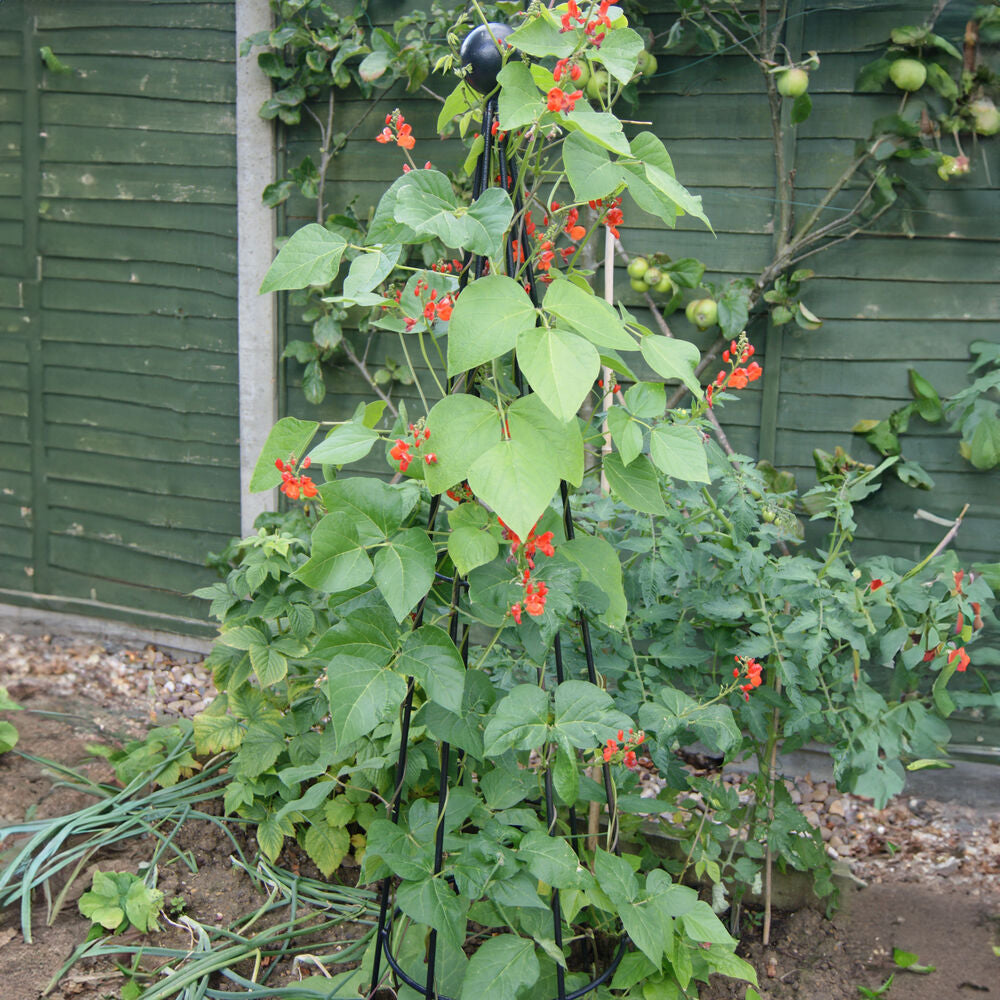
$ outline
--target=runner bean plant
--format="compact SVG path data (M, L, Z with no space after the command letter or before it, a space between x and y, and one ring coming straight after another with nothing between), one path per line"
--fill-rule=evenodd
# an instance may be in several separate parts
M971 665L970 647L989 616L991 566L967 572L938 552L919 564L850 558L855 504L877 488L883 471L832 458L821 485L800 498L786 476L721 451L709 438L713 410L763 372L744 333L734 328L720 368L703 389L694 345L645 328L624 306L594 293L592 261L609 254L624 217L623 193L668 227L683 213L707 223L700 201L680 183L661 139L616 117L614 104L645 58L644 40L608 1L580 6L573 0L552 10L534 5L509 34L481 27L498 60L495 115L467 78L444 101L439 128L457 118L471 135L466 171L472 174L488 134L506 153L486 162L475 200L422 158L404 108L387 108L373 132L373 156L402 149L407 164L379 201L365 234L317 221L285 241L264 281L262 292L320 290L326 306L367 311L369 325L397 339L421 404L417 412L376 397L317 440L319 422L286 417L272 430L250 488L280 491L308 513L296 531L268 528L242 542L228 579L204 591L223 630L210 660L220 695L194 723L198 751L232 753L226 807L256 825L257 845L273 861L294 837L329 878L344 863L359 865L362 882L397 879L394 947L409 975L423 982L427 935L437 937L437 989L449 996L551 996L568 954L567 987L593 976L622 928L636 946L595 996L689 997L713 973L754 979L717 914L769 884L772 862L816 872L819 893L832 888L821 839L792 805L777 777L777 752L817 738L833 746L839 785L882 802L902 787L905 766L925 766L943 752L955 703L947 682ZM757 759L757 793L743 802L715 777L692 778L676 754L696 739L724 759ZM832 522L825 550L800 553L798 513ZM615 853L616 821L598 779L604 763L612 768L611 800L635 853ZM570 638L582 617L590 623L599 676L586 680L587 640ZM385 477L351 475L350 465L383 455ZM555 930L547 906L558 889L563 923ZM709 905L685 879L714 884ZM399 705L411 698L417 714L404 727ZM546 785L556 793L556 815L543 810ZM585 831L568 821L570 808L587 816ZM402 741L408 742L405 771L394 772ZM444 870L432 861L440 825ZM674 816L651 831L645 816ZM442 791L442 743L459 754L445 762Z

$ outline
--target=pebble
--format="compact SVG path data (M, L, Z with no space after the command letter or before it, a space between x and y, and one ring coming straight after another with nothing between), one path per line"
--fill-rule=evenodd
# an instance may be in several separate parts
M96 640L91 637L36 635L0 631L0 683L8 686L17 685L58 695L83 694L99 703L130 701L151 721L168 723L170 715L191 717L207 707L214 692L210 674L201 660L182 653L173 654L148 644Z

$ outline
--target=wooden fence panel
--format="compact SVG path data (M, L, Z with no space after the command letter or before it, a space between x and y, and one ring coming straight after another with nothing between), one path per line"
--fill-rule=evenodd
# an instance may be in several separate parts
M204 603L185 595L214 578L203 562L239 530L236 328L235 3L69 3L42 0L0 7L0 51L19 40L25 74L1 76L0 131L0 150L12 149L21 172L5 181L25 204L32 231L22 244L34 277L31 324L0 343L24 345L0 381L0 414L13 423L0 452L0 467L18 477L0 516L3 550L0 577L6 600L62 606L182 631L206 631ZM19 223L0 184L0 242ZM47 44L71 70L61 74L43 68L37 50ZM22 149L8 126L22 119Z

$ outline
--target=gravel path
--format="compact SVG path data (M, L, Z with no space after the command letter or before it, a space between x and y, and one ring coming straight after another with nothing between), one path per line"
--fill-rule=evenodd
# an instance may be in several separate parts
M179 716L190 718L207 707L214 695L210 672L203 667L200 657L165 651L149 644L104 641L85 636L33 635L10 631L0 631L0 684L5 685L15 701L33 693L83 697L105 708L119 706L132 716L140 715L149 721L161 724Z

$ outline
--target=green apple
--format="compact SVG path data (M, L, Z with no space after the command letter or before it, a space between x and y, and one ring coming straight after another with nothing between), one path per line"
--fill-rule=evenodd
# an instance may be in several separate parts
M649 267L649 262L645 257L637 256L630 261L627 267L627 271L630 277L634 279L640 279L645 275Z
M918 60L909 58L902 58L894 61L890 66L889 75L893 83L902 90L910 92L918 90L924 85L927 75L926 66Z
M602 97L606 99L608 95L608 84L609 76L606 70L602 68L596 68L591 74L585 88L586 97L596 101Z
M657 61L654 55L644 48L640 53L638 59L637 71L644 77L649 77L655 74L658 67Z
M779 93L785 97L796 98L802 95L808 90L809 76L805 70L794 66L778 73L776 85Z
M644 281L649 288L654 288L660 282L664 275L658 266L653 265L648 267L643 277Z
M643 279L639 278L630 278L630 285L632 289L638 292L645 292L649 290L649 287Z
M694 314L695 310L699 304L700 300L695 299L690 301L685 308L685 315L688 321L693 325L695 324Z
M672 296L676 290L673 282L669 274L663 272L661 279L652 289L657 293Z
M704 330L713 325L717 322L718 314L718 308L716 302L710 298L706 298L697 301L692 312L693 321L700 330Z

